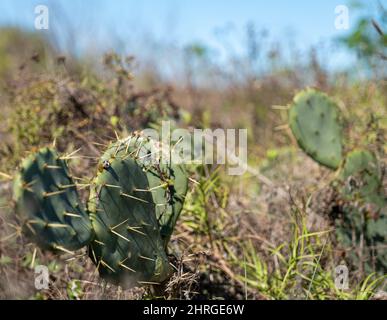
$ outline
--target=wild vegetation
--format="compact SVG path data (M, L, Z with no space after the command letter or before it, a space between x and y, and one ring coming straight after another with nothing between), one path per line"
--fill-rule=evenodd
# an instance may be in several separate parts
M248 28L248 56L230 60L231 69L223 69L212 60L205 45L195 44L184 49L185 60L183 81L173 82L155 69L138 69L134 57L109 52L95 65L86 64L81 58L60 55L50 42L34 34L11 28L0 30L0 235L0 298L7 299L299 299L385 299L387 259L386 165L387 95L384 27L386 12L382 8L380 17L363 17L353 35L338 41L358 53L361 66L367 71L367 77L325 70L314 49L305 63L283 64L280 50L267 53L266 61L273 67L258 73L259 37L252 27ZM176 165L147 161L155 148L164 149L140 134L141 129L152 128L159 131L162 120L171 120L175 128L248 128L248 165L244 176L227 175L227 166L215 164ZM49 287L41 290L35 288L35 268L44 264L49 270ZM348 287L337 285L337 266L348 267Z

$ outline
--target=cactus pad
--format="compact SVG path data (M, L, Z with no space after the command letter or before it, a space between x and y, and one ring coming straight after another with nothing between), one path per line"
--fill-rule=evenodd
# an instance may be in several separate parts
M22 162L21 169L14 182L14 196L16 203L16 209L21 214L25 221L25 230L42 248L63 251L69 251L76 250L86 245L90 240L92 236L91 222L79 198L74 181L70 177L67 166L64 160L60 159L56 151L48 148L43 148L36 153L31 155Z
M317 162L332 169L337 169L342 159L342 128L339 121L337 105L325 94L311 89L309 89L296 95L289 111L289 121L290 127L300 147Z
M102 161L108 161L117 156L134 158L136 163L141 166L147 177L149 185L149 189L156 207L156 215L160 228L160 233L166 247L182 209L185 197L188 187L188 180L186 171L182 165L171 163L170 158L170 151L157 142L147 137L138 134L130 136L126 139L113 143L102 157Z
M377 199L382 187L381 172L378 162L374 155L370 151L360 150L355 150L349 153L346 158L340 171L340 180L344 182L344 194L353 194L372 202L377 201Z
M170 268L158 227L155 210L155 206L149 188L147 177L140 166L130 157L125 153L120 154L118 149L107 158L102 157L100 171L94 181L94 186L91 192L89 206L92 222L95 232L95 238L90 247L90 256L96 264L101 276L113 282L126 287L136 286L149 283L159 283L165 280L170 274Z
M347 204L343 209L342 217L336 221L336 233L339 241L344 247L359 248L350 253L349 257L357 264L362 263L367 273L375 271L383 273L387 271L387 252L385 248L385 244L387 240L387 204L386 197L383 193L381 173L376 157L369 151L359 149L353 151L348 154L342 166L337 183L340 193Z

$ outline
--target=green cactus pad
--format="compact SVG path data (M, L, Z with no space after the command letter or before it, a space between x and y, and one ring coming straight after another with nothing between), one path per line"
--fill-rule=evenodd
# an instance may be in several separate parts
M382 187L381 172L378 162L374 155L370 152L366 150L362 150L355 150L349 153L345 159L339 175L340 180L344 182L344 194L356 194L361 197L370 200L375 200L377 199Z
M80 201L74 181L70 177L67 166L64 160L60 159L56 151L49 148L43 148L36 153L32 154L22 162L20 173L16 176L14 183L14 198L16 202L16 209L25 220L24 228L28 235L32 237L42 248L67 252L68 251L76 250L88 244L92 236L91 222Z
M358 269L361 265L367 273L376 272L382 274L386 274L387 270L387 251L384 246L387 240L387 217L385 213L382 213L374 215L365 207L358 208L350 203L344 207L340 218L335 220L335 228L337 239L341 246L346 249L348 261Z
M89 206L92 222L95 232L95 238L90 247L90 256L97 266L101 276L114 283L129 287L152 283L160 283L170 276L170 268L158 227L155 211L155 205L150 192L143 191L149 189L148 179L142 169L131 157L115 154L102 166L94 181L94 187L91 192Z
M339 121L337 105L325 94L312 89L309 89L296 95L289 111L289 121L290 127L300 147L310 156L316 161L325 166L332 169L337 169L342 161L342 128Z
M167 245L183 206L188 187L188 180L186 171L182 165L171 163L169 151L159 143L141 135L137 134L112 144L102 157L102 161L109 161L116 157L131 157L141 166L147 177L153 201L156 205L156 215L160 228L160 232L166 248Z
M340 170L338 180L336 183L343 198L348 203L343 211L342 218L336 221L336 233L339 241L344 247L361 248L361 260L359 256L359 249L355 250L348 256L357 264L362 264L366 272L371 272L376 271L382 273L387 272L387 252L385 248L385 244L387 240L387 202L386 197L383 192L381 171L376 157L370 151L358 149L349 153L344 161Z

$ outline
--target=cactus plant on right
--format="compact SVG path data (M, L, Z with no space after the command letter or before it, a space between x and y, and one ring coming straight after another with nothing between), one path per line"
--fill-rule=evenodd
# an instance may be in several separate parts
M298 143L304 151L316 161L323 165L336 170L342 161L342 128L339 119L339 111L337 105L325 94L311 89L303 92L296 95L289 113L289 124L294 135Z
M385 247L387 240L387 198L382 187L382 172L380 163L376 155L369 150L357 149L344 153L343 148L342 126L338 107L334 100L323 93L313 89L307 89L297 94L289 110L289 125L300 147L315 161L337 172L331 186L336 190L343 202L340 215L337 216L333 222L336 228L337 239L348 252L348 256L354 265L361 265L367 271L375 270L385 274L387 270L387 251Z

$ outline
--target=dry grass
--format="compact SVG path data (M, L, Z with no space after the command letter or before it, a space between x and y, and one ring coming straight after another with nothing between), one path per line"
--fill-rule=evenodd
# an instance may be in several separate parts
M385 279L374 274L354 273L350 275L350 289L342 291L335 288L334 269L345 257L345 252L336 244L328 214L334 202L325 191L333 174L317 165L297 149L286 123L287 117L286 106L295 92L306 84L298 68L286 70L256 79L247 74L238 75L245 81L236 81L234 77L212 70L214 79L222 78L223 87L198 87L192 82L168 84L162 83L156 88L137 88L131 73L132 57L126 60L113 54L106 56L103 77L76 64L68 65L51 57L20 62L24 66L15 74L7 72L3 78L2 97L0 163L0 199L0 299L147 299L152 298L189 299L364 299L384 297ZM222 166L200 166L189 168L192 180L183 211L171 241L170 256L175 272L171 279L160 288L139 288L124 290L101 281L85 250L69 255L56 256L38 249L23 236L17 216L13 208L10 179L21 158L38 147L55 141L60 152L69 153L82 147L70 164L75 176L92 176L96 161L110 139L114 138L115 131L124 136L129 131L152 125L165 118L173 118L180 127L249 128L249 163L253 170L240 177L229 177ZM380 154L387 151L383 130L387 129L385 81L353 83L338 78L330 84L327 74L314 63L308 71L309 83L325 90L340 101L340 106L347 119L346 130L351 132L349 147L367 145ZM46 290L36 290L34 286L34 265L44 264L50 269L50 287ZM50 68L43 67L42 59L49 59ZM377 129L369 115L379 119ZM87 198L87 191L82 189L82 197Z

